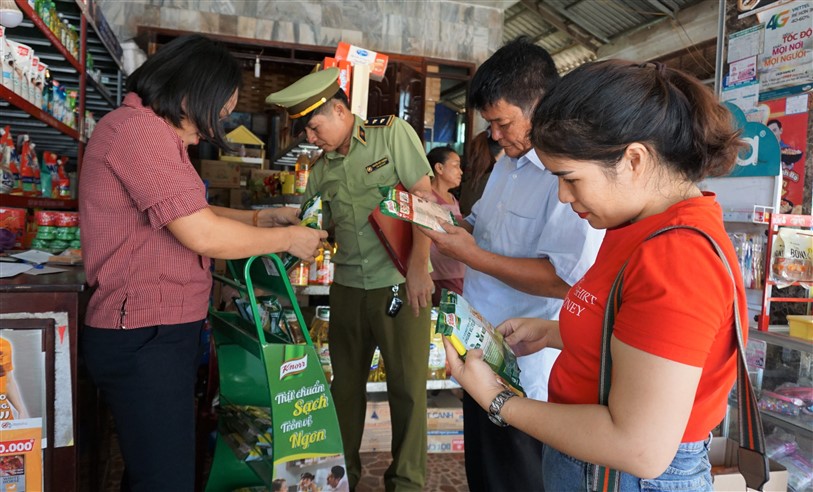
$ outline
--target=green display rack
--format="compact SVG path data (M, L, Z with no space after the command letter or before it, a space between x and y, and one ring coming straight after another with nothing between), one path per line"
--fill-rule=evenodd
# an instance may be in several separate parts
M219 413L218 433L213 461L206 488L207 492L230 491L245 487L271 487L274 479L285 478L288 486L297 484L302 473L311 473L322 488L331 466L344 466L343 448L334 406L327 382L305 324L292 287L279 257L273 254L227 261L229 276L215 275L215 279L236 289L250 302L253 324L236 313L211 310L209 315L218 363L220 405L232 408L258 407L269 409L273 428L271 446L254 455L251 461L239 458L234 449L234 441L226 438L221 431L227 427L229 416ZM255 287L274 294L281 300L289 300L305 340L305 344L292 344L264 330L261 325Z

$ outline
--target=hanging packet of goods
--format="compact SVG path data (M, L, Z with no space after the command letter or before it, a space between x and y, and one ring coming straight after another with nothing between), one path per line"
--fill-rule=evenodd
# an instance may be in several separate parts
M494 371L505 386L519 395L524 396L524 391L520 383L520 370L516 356L503 338L485 318L478 312L459 294L443 289L441 295L436 331L448 338L461 358L464 359L469 349L479 349L483 350L483 359Z
M445 232L440 224L458 225L452 213L438 204L422 198L405 191L385 187L380 190L384 196L379 206L380 210L384 215L416 224L420 226L440 232Z

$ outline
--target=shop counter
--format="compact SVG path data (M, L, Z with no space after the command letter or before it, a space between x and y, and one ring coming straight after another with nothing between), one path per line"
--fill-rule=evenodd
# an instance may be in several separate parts
M47 325L55 333L38 335L54 340L44 357L52 363L46 369L44 381L39 386L43 392L47 386L52 388L54 405L44 411L38 403L30 406L43 414L28 410L32 417L46 417L51 420L48 424L46 461L43 468L45 490L71 492L78 490L77 413L77 353L78 327L83 315L88 293L83 268L78 266L58 266L67 271L53 274L33 275L21 274L11 278L0 279L0 324L5 331L4 336L12 337L17 329L30 329L32 319L50 321ZM19 382L26 367L24 354L17 358L15 353L14 371ZM39 396L23 394L23 398L36 401ZM36 382L27 387L29 391L36 393Z

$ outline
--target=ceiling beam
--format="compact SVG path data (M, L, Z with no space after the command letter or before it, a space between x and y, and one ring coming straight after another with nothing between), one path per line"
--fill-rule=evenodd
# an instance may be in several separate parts
M675 17L675 12L670 9L666 6L662 4L659 0L647 0L651 5L661 12L665 14L674 19Z
M538 3L532 0L521 0L521 4L529 11L541 18L544 21L570 36L575 41L592 52L595 53L598 48L602 46L602 42L587 34L583 33L579 27L569 23L563 19L555 12L540 2Z
M627 36L620 36L597 50L597 59L619 58L632 61L642 62L651 60L715 39L717 35L719 0L705 0L678 12L675 18L658 23L649 29L643 29Z

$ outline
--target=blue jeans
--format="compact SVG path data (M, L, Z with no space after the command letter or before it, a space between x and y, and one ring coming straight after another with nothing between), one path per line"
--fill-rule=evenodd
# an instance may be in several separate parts
M627 473L621 473L620 492L640 491L645 492L663 491L702 492L712 491L711 467L708 456L711 437L707 440L681 444L673 461L662 475L654 479L641 479ZM564 454L549 446L545 446L543 461L543 471L544 487L546 491L589 491L590 465Z

